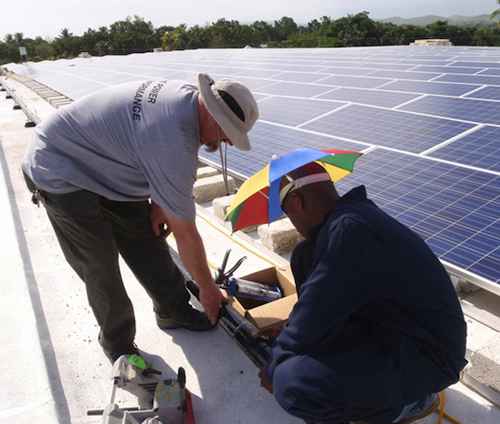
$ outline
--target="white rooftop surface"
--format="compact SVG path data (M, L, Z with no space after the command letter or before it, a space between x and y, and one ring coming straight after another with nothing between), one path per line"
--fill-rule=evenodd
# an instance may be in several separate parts
M99 423L100 418L86 416L86 410L105 407L112 387L109 377L110 366L96 341L97 327L86 300L84 286L65 262L43 209L32 205L20 172L21 159L33 130L23 128L25 120L23 111L12 111L13 101L0 98L0 231L3 239L0 248L2 271L0 279L0 317L3 323L0 335L0 383L3 388L0 395L0 423ZM197 423L277 424L302 422L284 413L271 396L260 387L256 368L221 328L208 333L192 333L182 330L163 332L156 327L151 302L126 266L122 264L124 280L135 309L137 321L137 344L166 375L171 375L181 365L187 370L187 385L193 394ZM447 390L448 398L447 412L464 424L499 424L500 411L486 400L459 383ZM481 337L481 326L473 326L476 339ZM436 422L435 416L423 422L427 424ZM214 251L214 244L206 250Z

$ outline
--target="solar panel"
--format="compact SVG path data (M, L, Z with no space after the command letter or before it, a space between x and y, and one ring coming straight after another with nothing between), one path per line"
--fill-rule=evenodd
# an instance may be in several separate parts
M500 282L500 257L499 253L500 239L500 177L482 172L462 168L452 165L381 149L377 149L361 157L357 162L355 172L336 185L342 193L359 184L366 184L369 196L383 209L394 217L420 234L437 255L445 261L495 282Z
M372 74L375 71L372 69L366 68L348 67L344 67L338 66L336 67L329 67L324 69L323 72L326 72L332 74L340 75L357 76L364 76Z
M495 127L485 126L432 152L430 156L439 158L455 162L500 172L500 127Z
M352 77L339 75L335 75L331 77L323 80L322 79L321 84L328 84L336 86L350 87L363 88L375 88L391 80L381 78L361 77Z
M335 136L348 138L353 140L401 149L413 152L421 152L449 139L472 127L470 124L401 112L356 105L352 105L331 114L304 126L304 128Z
M261 119L288 125L295 126L303 123L323 114L335 110L346 103L331 101L325 101L298 99L282 97L269 97L268 99L262 100L259 104L260 117Z
M459 66L482 66L490 68L500 68L500 62L482 62L484 61L476 62L477 61L468 62L462 61L458 61L454 63L454 65Z
M429 80L436 77L441 74L435 73L420 72L408 71L377 71L372 75L376 76L397 79L421 80L424 81Z
M418 97L419 96L414 94L400 93L387 91L363 89L347 88L339 88L341 89L334 90L320 96L317 98L324 99L328 99L346 101L384 107L391 108L404 103ZM387 86L384 87L385 90Z
M500 76L500 68L489 68L484 71L481 72L477 75L484 76Z
M275 74L273 78L280 80L286 81L299 82L313 82L318 80L329 76L329 73L310 73L288 72L284 72Z
M311 97L327 92L335 87L324 85L319 85L300 83L288 83L286 82L274 83L271 81L267 81L267 84L259 87L256 91L268 94L279 95L283 95L303 97Z
M273 154L281 154L298 147L334 148L360 150L372 145L382 146L360 159L355 173L341 184L367 183L369 190L383 207L424 236L433 249L444 259L485 279L498 282L500 254L498 239L500 233L498 187L500 153L498 148L499 128L487 124L498 124L500 115L500 87L500 48L442 47L398 47L342 49L220 49L138 54L40 62L27 65L9 65L22 74L28 75L75 99L108 86L135 79L184 79L196 84L197 72L208 72L214 79L229 78L239 80L253 91L261 109L261 118L250 135L254 148L250 153L228 148L230 171L245 178L259 170ZM200 150L201 160L219 163L218 154L210 154ZM426 157L399 153L387 149L419 153L434 147ZM458 98L472 91L466 98Z
M487 99L494 100L500 100L500 87L490 86L488 86L474 92L464 97L473 98Z
M443 73L454 74L452 73L463 74L474 74L484 69L480 67L466 67L444 66L436 66L420 65L414 70L417 71L434 72L439 74Z
M500 102L484 101L472 99L440 97L432 96L428 96L406 105L402 107L402 109L415 112L419 112L448 117L481 123L500 124Z
M242 152L232 148L227 149L228 164L231 171L245 177L249 177L261 169L271 158L273 154L282 155L296 148L307 146L312 148L323 149L331 148L360 151L367 147L361 144L353 143L338 139L314 134L306 133L298 129L288 128L278 126L262 122L257 122L250 134L252 149L247 152ZM216 164L219 164L219 152L209 153L200 148L200 157L207 159Z
M434 80L436 81L440 81L453 82L475 84L484 85L500 85L500 76L496 77L492 76L484 76L476 75L472 76L464 75L458 75L446 74Z
M431 94L455 96L460 96L473 90L479 86L475 85L433 82L419 81L406 81L400 80L389 84L383 87L384 89L389 90L404 91Z

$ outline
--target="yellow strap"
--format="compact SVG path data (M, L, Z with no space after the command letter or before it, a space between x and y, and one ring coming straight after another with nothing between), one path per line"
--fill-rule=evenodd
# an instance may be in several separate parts
M444 419L454 424L461 424L461 422L452 416L446 413L445 409L446 403L446 399L445 392L443 391L438 394L439 398L439 404L438 419L437 424L442 424Z

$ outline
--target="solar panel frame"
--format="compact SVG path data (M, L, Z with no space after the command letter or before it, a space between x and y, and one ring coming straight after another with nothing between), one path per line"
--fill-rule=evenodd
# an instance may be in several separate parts
M477 88L477 85L465 84L446 83L423 81L419 81L399 80L384 86L384 89L388 90L399 91L413 92L425 94L430 94L454 96L461 96Z
M254 91L271 95L294 96L308 98L316 96L331 90L336 87L327 85L321 85L301 83L285 82L268 81L268 84L263 85Z
M278 95L296 97L295 101L283 101L281 117L270 117L276 122L267 125L260 120L251 135L255 150L251 153L227 150L240 172L230 171L244 178L273 153L281 153L302 145L360 150L377 144L386 146L374 150L396 149L420 153L427 151L424 164L441 163L439 167L430 166L424 175L413 174L411 181L407 181L407 170L391 170L391 165L379 160L378 167L379 177L371 179L369 188L379 192L379 198L386 209L405 219L429 239L436 251L453 243L457 246L452 252L444 251L442 259L455 271L482 281L489 276L500 259L500 250L493 250L488 257L478 259L478 252L492 246L500 232L498 218L500 203L497 198L485 205L485 198L498 190L497 182L485 181L484 186L478 186L481 172L489 178L497 169L498 152L494 142L497 132L487 134L464 122L463 118L445 119L443 115L464 116L455 106L444 112L433 110L441 116L432 117L426 112L413 113L406 110L428 97L453 99L452 106L464 94L465 101L478 101L479 108L472 108L468 115L477 115L479 109L490 109L490 115L497 111L495 106L483 106L497 99L500 82L500 48L455 48L384 47L348 49L244 49L227 49L138 54L97 58L48 61L31 64L28 71L25 65L15 65L18 69L75 99L118 82L139 79L186 78L196 84L196 72L208 72L214 79L229 78L239 80L253 90L257 101L262 105ZM343 96L340 109L333 111L306 107ZM201 160L217 164L219 156L200 151ZM389 191L385 186L389 174L398 184ZM442 164L459 167L449 175L443 173ZM472 191L473 195L453 203L454 196ZM479 173L470 181L460 172L464 171ZM405 154L402 162L414 161L415 155ZM461 270L455 264L461 261L469 267L467 271ZM453 229L446 229L444 223L456 219ZM302 105L297 99L317 96L318 100L306 100ZM500 293L500 283L490 290ZM439 196L427 201L437 189ZM432 191L426 183L428 179L433 181ZM472 93L461 93L466 88L472 88ZM422 98L417 93L434 93ZM418 208L407 208L411 203L418 204ZM436 75L436 83L426 81ZM356 178L360 166L349 179ZM404 92L410 87L421 91ZM481 203L481 211L476 210L477 202ZM305 122L304 128L292 128ZM488 234L480 230L488 225ZM473 171L479 166L485 171ZM459 180L462 186L453 185ZM418 183L420 190L413 190ZM297 122L312 117L309 121Z
M475 75L470 76L466 75L452 74L445 74L433 81L453 82L470 84L485 85L500 85L500 77Z
M334 75L330 77L321 81L321 84L336 86L346 87L361 88L375 88L390 81L390 79L381 78L363 77L354 77L339 75Z
M458 98L431 96L427 96L403 106L400 110L430 114L473 122L489 124L500 125L500 102L485 101L466 98Z
M393 79L403 79L414 80L427 81L440 75L439 73L433 73L410 71L377 71L372 75L375 76Z
M352 105L319 119L304 126L304 128L318 132L357 141L410 151L417 153L427 150L473 127L474 125L435 117L424 116L368 106Z
M429 156L467 165L495 171L500 173L500 127L484 126L471 133L433 151Z
M323 114L331 112L346 104L345 102L327 101L311 100L290 98L286 97L273 96L259 102L260 119L292 126L296 126Z
M342 87L319 96L318 99L325 99L343 101L353 102L362 104L392 108L417 98L419 94L412 94L386 91L386 86L384 86L384 90L370 89L344 88Z
M500 176L489 174L423 158L378 148L358 159L355 172L348 178L336 184L341 194L362 183L367 186L369 196L382 208L401 222L420 234L431 248L441 259L476 275L476 277L488 276L495 285L493 289L498 290L496 284L500 281L500 261L495 251L500 244L500 227L495 231L500 224ZM499 267L491 269L491 261ZM479 219L471 219L471 213L474 217ZM471 239L472 243L464 244Z
M493 100L499 100L500 102L500 86L486 86L472 93L465 96L465 97L470 98L482 99Z

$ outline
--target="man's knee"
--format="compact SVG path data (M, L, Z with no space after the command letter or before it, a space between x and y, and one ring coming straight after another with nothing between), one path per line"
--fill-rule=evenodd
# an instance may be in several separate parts
M341 403L341 399L337 396L335 388L335 380L324 370L317 369L318 367L310 363L315 361L307 356L296 356L285 361L276 367L273 376L273 393L277 401L284 410L293 415L304 419L307 421L314 421L323 420L328 417L329 422L343 422Z

